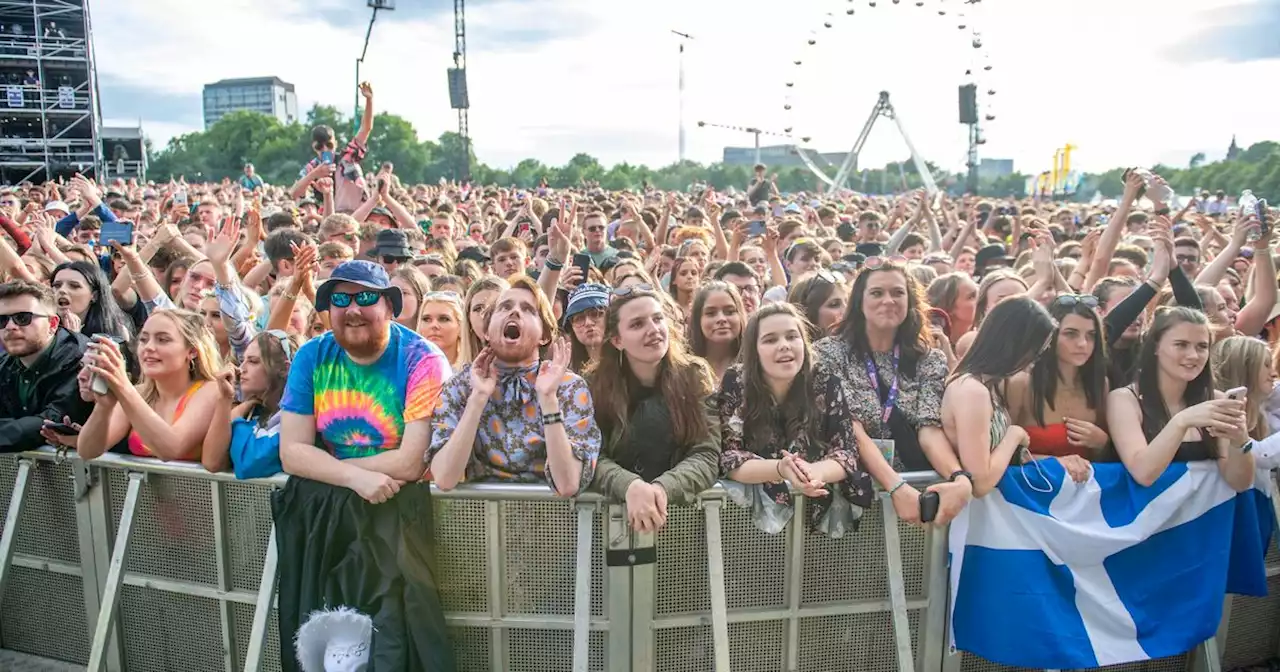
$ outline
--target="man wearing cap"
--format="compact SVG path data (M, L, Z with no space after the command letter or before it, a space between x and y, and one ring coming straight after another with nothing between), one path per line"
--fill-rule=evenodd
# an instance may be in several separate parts
M67 216L70 212L69 206L64 202L60 200L55 200L47 203L44 207L44 211L47 215L51 215L55 217L55 219L61 219Z
M998 268L1010 267L1014 260L1007 254L1005 246L999 243L992 243L981 248L975 256L973 277L980 277L989 271Z
M374 504L392 497L404 482L417 480L422 475L422 460L430 435L430 417L439 399L441 386L452 373L443 351L414 332L394 322L402 307L402 296L381 266L361 259L339 265L316 292L316 310L329 311L331 331L304 344L294 360L282 400L281 457L285 472L352 489Z
M430 419L452 370L440 348L392 320L402 309L402 295L379 264L357 259L338 266L316 292L316 309L329 312L331 331L304 344L294 358L281 404L280 455L284 470L293 476L271 502L281 563L278 604L281 638L290 642L305 616L319 607L345 605L372 616L378 636L371 644L371 660L380 661L377 668L447 672L455 669L434 571L433 513L429 485L423 481L424 456L431 434Z
M408 244L408 237L405 231L398 229L384 229L377 232L374 248L367 254L380 262L388 274L394 272L400 265L408 263L414 256Z

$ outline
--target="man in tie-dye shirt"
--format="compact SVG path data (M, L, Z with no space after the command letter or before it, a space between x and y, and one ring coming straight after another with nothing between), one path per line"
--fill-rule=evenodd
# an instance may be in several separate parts
M316 292L316 310L329 312L332 331L305 343L294 359L281 403L281 461L287 473L351 489L374 504L391 498L403 483L420 479L424 469L423 458L431 433L430 421L444 383L452 374L447 358L438 347L393 320L401 310L402 297L381 266L367 261L352 261L339 265Z

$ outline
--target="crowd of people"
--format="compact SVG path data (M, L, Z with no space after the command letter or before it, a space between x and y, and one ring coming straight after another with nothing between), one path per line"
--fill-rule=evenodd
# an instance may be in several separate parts
M15 452L51 444L90 460L109 451L196 463L246 479L280 473L351 491L372 505L393 500L403 487L429 480L442 489L484 480L544 483L565 498L591 489L625 504L629 522L638 532L662 529L673 506L720 482L769 533L787 525L796 493L811 499L803 524L834 537L851 532L879 488L909 523L942 525L997 486L1008 466L1058 459L1076 481L1086 480L1095 461L1121 462L1138 483L1149 486L1174 462L1210 460L1237 491L1250 487L1255 466L1280 451L1280 393L1275 392L1280 316L1273 230L1267 217L1192 201L1178 212L1143 197L1151 179L1134 170L1118 203L1102 205L925 194L778 193L762 165L742 189L609 192L587 184L567 189L401 182L392 165L363 166L373 117L373 89L366 85L363 125L345 144L329 127L313 129L313 154L294 185L266 185L247 165L244 179L211 183L71 180L9 187L0 192L0 386L16 393L0 395L0 451ZM899 474L932 469L942 478L920 491Z

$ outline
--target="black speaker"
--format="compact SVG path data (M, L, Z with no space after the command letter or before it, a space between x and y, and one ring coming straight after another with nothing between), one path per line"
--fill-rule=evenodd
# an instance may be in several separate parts
M448 71L448 82L451 105L451 109L469 109L469 101L466 78L466 71L462 68L450 68Z
M959 86L959 120L961 124L974 124L978 123L977 105L976 98L976 85L972 84Z

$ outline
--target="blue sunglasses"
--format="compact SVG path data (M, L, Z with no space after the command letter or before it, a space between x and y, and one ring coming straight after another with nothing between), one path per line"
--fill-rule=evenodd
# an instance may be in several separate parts
M340 308L346 308L350 306L354 300L355 304L360 307L367 307L375 305L382 297L382 292L371 290L367 290L355 293L335 292L330 296L330 303L334 306Z

